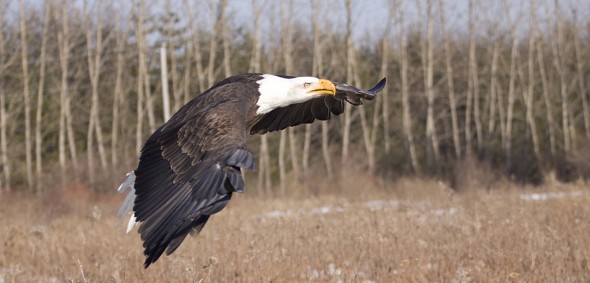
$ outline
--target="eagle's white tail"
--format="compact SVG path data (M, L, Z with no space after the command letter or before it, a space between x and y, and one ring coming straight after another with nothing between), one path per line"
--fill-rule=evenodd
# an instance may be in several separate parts
M133 207L135 199L136 198L134 185L136 177L133 171L128 173L125 181L119 186L118 191L120 193L124 193L129 187L129 191L126 197L117 213L121 223L125 219L130 212L132 213L127 226L126 233L129 233L133 228L136 222L136 218L132 212Z

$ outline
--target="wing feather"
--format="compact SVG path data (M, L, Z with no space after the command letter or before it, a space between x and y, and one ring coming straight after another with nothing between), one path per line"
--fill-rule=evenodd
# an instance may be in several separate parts
M215 92L206 93L187 104L166 123L153 133L144 146L136 173L135 187L137 196L134 205L134 213L141 225L139 229L146 257L145 268L155 261L166 251L168 255L176 250L189 232L201 230L211 215L223 209L231 198L233 192L243 192L244 184L239 168L254 169L254 163L252 155L245 147L246 120L249 110L254 103L253 94L248 93L238 97L225 94L237 91L246 92L256 92L255 86L249 90L232 83L218 86Z
M315 119L322 120L329 120L332 115L338 115L344 112L344 101L357 106L362 104L362 99L371 100L375 98L376 93L383 89L386 81L383 79L376 85L368 90L362 90L346 84L340 83L335 83L337 93L333 96L327 95L318 97L304 102L277 108L267 113L262 115L250 129L250 134L262 134L281 130L285 128L302 124L312 123Z

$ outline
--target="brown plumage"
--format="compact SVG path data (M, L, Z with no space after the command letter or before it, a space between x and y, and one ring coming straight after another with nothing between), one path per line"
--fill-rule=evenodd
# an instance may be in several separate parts
M244 184L240 169L255 169L254 159L246 146L246 134L262 134L313 121L330 119L331 114L337 115L343 112L345 100L354 105L362 104L361 99L372 100L385 84L385 78L367 92L348 85L305 77L298 78L256 74L244 74L225 79L185 105L149 137L142 150L138 167L120 189L128 186L136 190L133 211L137 221L141 223L139 230L147 258L144 264L146 268L158 259L165 250L168 255L177 249L189 232L200 232L210 216L224 209L234 192L243 192ZM298 102L290 103L281 101L282 97L263 89L262 84L268 81L270 91L296 86L307 91L293 90L294 96L289 98ZM265 96L267 102L263 102L261 95Z

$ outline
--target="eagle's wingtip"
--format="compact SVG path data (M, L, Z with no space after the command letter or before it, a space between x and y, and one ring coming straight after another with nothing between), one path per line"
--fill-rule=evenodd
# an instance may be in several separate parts
M366 91L373 94L375 94L379 92L385 87L386 83L386 77L383 78L383 79L379 81L376 85L370 89Z

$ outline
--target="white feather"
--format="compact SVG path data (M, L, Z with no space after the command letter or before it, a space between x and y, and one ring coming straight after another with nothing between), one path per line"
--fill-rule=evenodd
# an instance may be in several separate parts
M285 78L268 74L264 74L262 79L256 82L260 85L258 91L259 89L260 96L257 102L258 109L257 109L256 114L265 114L276 108L287 106L293 104L303 102L318 96L317 95L308 93L306 89L302 88L304 83L317 83L320 79L313 77L305 77Z
M132 212L136 196L135 191L134 185L136 177L133 171L128 173L125 181L119 186L118 191L119 193L123 193L129 189L129 191L117 213L118 218L119 217L120 221L119 223L123 222L127 215L131 213L132 214L130 218L127 226L126 233L130 232L134 226L136 222L136 218Z
M136 223L136 218L134 214L130 217L127 227L126 231L127 235L134 227Z

